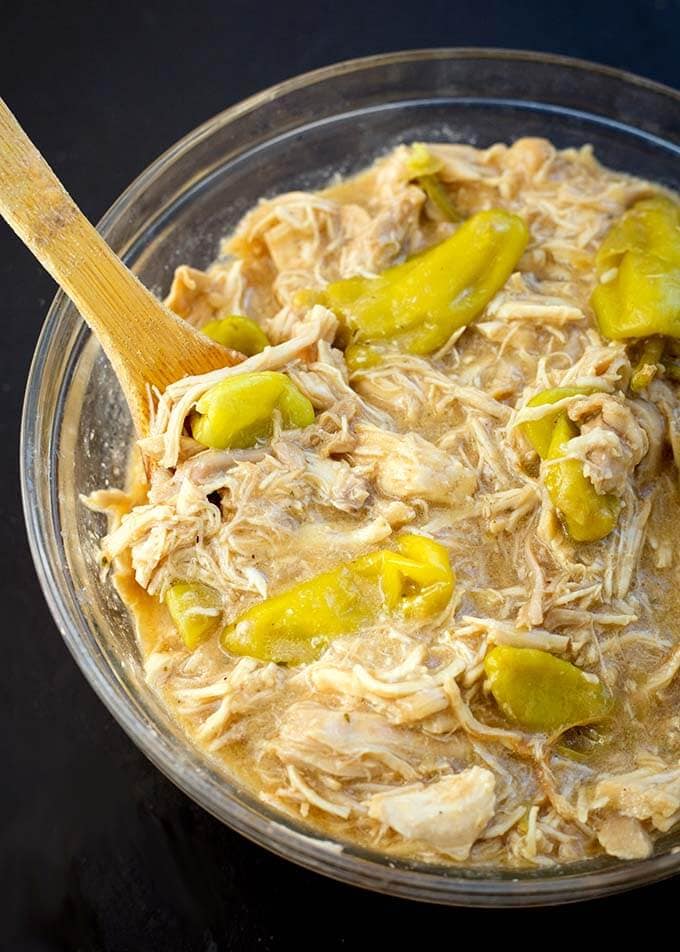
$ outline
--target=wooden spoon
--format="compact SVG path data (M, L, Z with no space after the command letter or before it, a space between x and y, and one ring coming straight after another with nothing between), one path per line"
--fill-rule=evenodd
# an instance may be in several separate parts
M162 392L167 385L185 376L204 373L236 362L240 357L208 338L162 305L123 264L81 212L16 120L4 101L0 98L0 213L71 299L98 339L113 367L125 396L138 434L147 435L150 416L151 385Z

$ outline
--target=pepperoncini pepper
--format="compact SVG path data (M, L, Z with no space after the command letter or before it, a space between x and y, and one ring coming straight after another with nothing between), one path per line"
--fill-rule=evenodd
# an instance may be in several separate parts
M528 421L522 424L522 429L536 451L542 459L547 459L556 419L562 411L558 409L553 412L548 412L535 420ZM597 388L584 386L552 388L541 392L528 401L527 406L532 408L552 404L569 397L592 394Z
M333 638L358 631L364 625L370 624L384 611L392 615L422 619L433 616L447 605L453 590L455 578L446 550L435 541L420 536L406 535L397 540L396 550L380 550L340 565L330 571L314 577L251 607L222 633L221 644L228 652L280 663L297 664L311 661L318 657Z
M275 410L280 413L284 429L300 428L311 424L314 420L314 412L311 402L303 395L286 375L279 372L264 371L239 374L226 378L209 389L199 400L191 420L192 433L195 439L206 446L217 449L250 447L272 435L274 423L273 416Z
M569 418L566 411L558 409L553 413L548 413L541 418L523 423L521 427L541 459L552 461L546 469L544 479L549 496L560 516L570 537L577 542L597 541L610 533L616 525L621 504L617 497L611 494L599 495L583 470L583 465L580 460L563 458L568 441L579 434L578 428ZM596 392L596 388L575 386L549 389L530 399L527 406L532 407L555 403L570 396L585 395Z
M444 241L373 278L355 277L329 284L324 293L325 303L337 313L343 324L348 366L354 369L373 365L386 353L428 354L442 347L456 330L474 320L505 283L514 269L528 241L528 230L522 218L500 209L491 209L472 216Z
M491 693L505 716L527 730L553 733L598 720L606 716L611 707L611 700L602 683L576 666L541 650L498 645L488 652L483 663Z
M193 650L208 637L217 626L222 610L222 603L218 592L209 586L196 582L179 582L170 586L165 595L165 603L176 626L187 648Z
M599 283L590 298L603 337L611 339L640 338L658 334L680 338L680 204L664 196L637 201L612 227L597 252L596 267Z
M423 143L415 143L411 146L408 167L414 181L425 193L427 197L439 210L445 219L452 222L462 221L462 217L453 205L437 174L441 165L429 151Z
M446 607L453 591L455 576L451 567L447 550L440 544L424 536L408 534L397 539L397 551L383 550L377 553L381 588L386 608L389 612L395 612L409 619L424 619L433 616Z
M270 344L265 333L255 321L242 315L226 315L209 322L201 328L202 332L224 346L241 353L248 357L259 353Z
M556 420L547 460L557 460L548 467L545 476L545 485L553 503L563 520L569 536L577 542L597 541L608 535L615 528L620 508L620 500L612 494L597 494L592 482L585 476L581 460L563 458L568 441L579 434L578 428L568 417L566 413L562 413Z

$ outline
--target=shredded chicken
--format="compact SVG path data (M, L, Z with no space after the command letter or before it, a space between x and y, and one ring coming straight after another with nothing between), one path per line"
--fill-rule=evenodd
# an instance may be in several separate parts
M597 782L593 791L590 806L594 810L613 809L625 816L641 820L649 820L657 830L668 831L677 819L680 812L680 768L659 771L651 767L642 767L627 774L613 775Z
M617 397L607 394L596 393L573 402L568 410L569 417L580 426L580 435L569 442L569 454L583 461L585 474L592 482L598 493L615 493L620 496L624 491L631 473L649 451L649 441L646 430L640 425L623 397Z
M464 503L475 491L477 479L472 471L415 433L397 434L368 425L364 425L356 428L357 442L352 454L354 462L374 478L378 490L385 496L403 499L422 499L429 502L449 505Z
M369 815L395 830L403 836L413 840L420 840L428 846L458 861L467 859L473 844L493 817L495 804L494 790L495 782L493 773L487 769L473 766L462 772L426 786L421 785L374 795L369 802Z
M412 780L419 774L411 762L418 763L423 754L416 738L400 731L379 715L371 713L331 710L312 702L302 702L289 708L277 738L271 744L271 751L284 763L345 778L368 780L393 775L398 778Z
M680 467L680 404L673 388L665 380L654 379L648 387L647 391L650 401L657 407L665 422L667 440L671 447L676 466Z
M608 854L623 859L638 859L648 857L652 851L652 840L640 822L632 817L622 816L613 816L605 820L598 831L598 841Z

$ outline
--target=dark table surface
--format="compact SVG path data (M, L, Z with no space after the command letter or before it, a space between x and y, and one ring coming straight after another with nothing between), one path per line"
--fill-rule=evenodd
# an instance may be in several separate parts
M10 950L164 950L270 949L305 940L305 913L319 910L327 927L308 936L327 947L348 946L375 935L384 949L415 926L424 937L456 942L453 922L480 926L483 912L423 906L368 894L308 873L259 849L217 823L176 789L137 750L92 692L67 652L44 603L28 551L19 499L17 453L21 399L33 345L55 286L18 242L0 223L0 300L3 313L3 345L0 349L0 444L5 447L0 473L1 600L6 625L0 679L0 947ZM589 58L680 87L680 0L626 3L573 0L568 4L499 0L344 1L312 0L289 3L193 0L189 3L33 3L6 5L3 10L0 91L90 218L97 220L128 183L161 152L190 129L237 100L290 75L350 57L395 49L451 45L537 49ZM652 920L672 902L676 884L668 882L594 904L600 914L624 916L634 900Z

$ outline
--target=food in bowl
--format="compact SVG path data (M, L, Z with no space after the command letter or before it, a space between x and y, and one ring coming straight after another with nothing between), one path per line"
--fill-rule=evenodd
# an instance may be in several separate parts
M605 853L629 859L650 855L654 837L680 819L677 598L673 529L679 514L677 478L680 354L680 212L676 197L655 184L602 168L588 147L559 151L542 139L486 148L440 143L400 146L360 175L316 193L294 192L263 201L245 216L208 272L180 266L167 299L170 308L243 357L239 364L173 384L157 399L150 434L139 441L128 489L102 489L87 502L111 517L101 555L136 622L148 680L195 744L271 805L339 839L370 845L395 856L466 865L547 866Z

